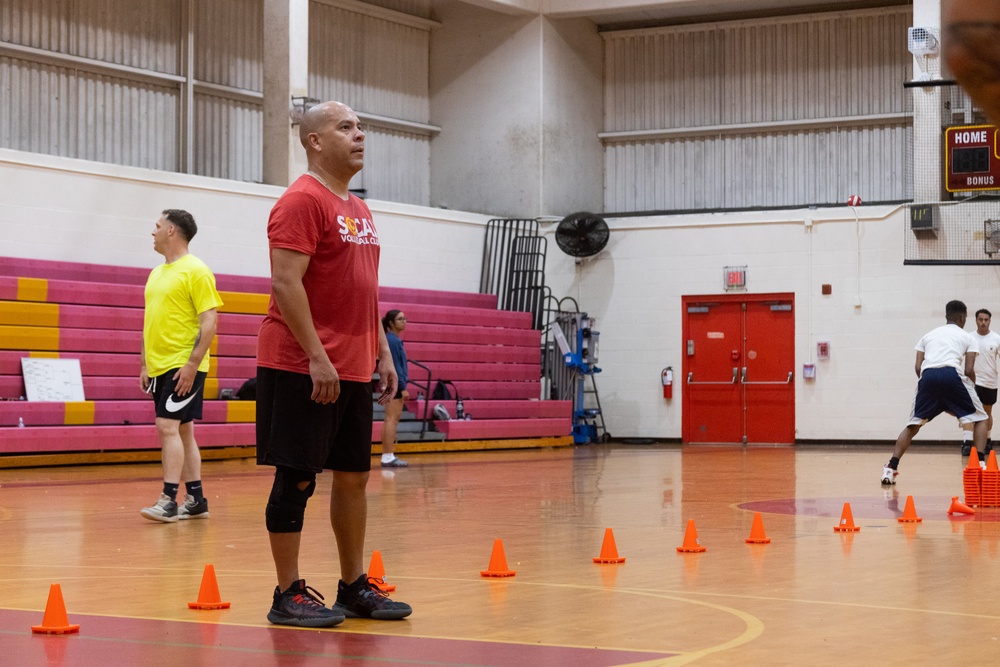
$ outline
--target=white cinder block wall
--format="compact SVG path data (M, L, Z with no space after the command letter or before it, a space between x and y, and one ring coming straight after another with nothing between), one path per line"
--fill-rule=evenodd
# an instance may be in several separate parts
M207 262L217 274L269 276L266 229L269 211L284 188L97 163L0 149L0 181L3 192L0 202L0 256L87 262L152 268L163 259L152 250L152 227L164 208L184 208L194 215L200 229L190 250ZM478 291L486 216L369 200L380 236L381 258L380 280L383 284L447 290Z
M1000 318L999 269L985 266L903 266L903 241L908 232L904 208L861 207L857 223L850 209L835 209L611 219L612 238L604 252L580 264L556 250L549 250L549 283L555 295L575 296L582 310L597 318L601 334L598 385L609 431L615 436L680 437L683 351L681 298L685 295L723 294L723 267L746 265L749 293L790 292L795 294L796 326L796 417L797 439L893 440L908 418L915 383L913 347L924 332L944 322L944 303L955 298L965 301L971 311L986 306ZM956 440L961 437L955 420L944 415L920 431L919 439ZM659 373L667 365L675 369L675 396L669 401L662 398ZM831 342L831 359L816 361L815 350L818 341ZM802 364L816 362L817 378L808 382L802 378ZM832 295L821 295L822 284L832 285Z

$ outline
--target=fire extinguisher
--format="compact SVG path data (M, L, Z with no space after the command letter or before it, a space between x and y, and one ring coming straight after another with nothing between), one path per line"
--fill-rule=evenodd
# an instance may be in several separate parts
M663 389L663 397L666 399L672 399L673 372L671 367L668 366L661 371L661 378Z

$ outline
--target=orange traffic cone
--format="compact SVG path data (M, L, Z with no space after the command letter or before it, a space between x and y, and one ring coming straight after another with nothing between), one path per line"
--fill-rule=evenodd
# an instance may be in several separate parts
M507 577L514 576L516 572L508 569L505 555L501 539L495 539L488 569L481 571L481 575L485 577Z
M698 553L705 552L707 548L699 544L695 521L692 519L688 521L684 539L682 546L676 548L678 552L685 553Z
M68 619L60 584L51 584L43 617L42 625L32 627L32 632L40 634L65 634L76 633L80 630L80 625L70 625Z
M970 451L968 462L966 467L969 469L981 469L978 451L975 447L972 447Z
M760 512L755 512L752 523L750 535L745 541L746 543L765 544L770 543L771 539L766 536L763 524L762 517Z
M840 523L834 527L834 531L839 532L860 532L860 527L855 525L849 502L844 504Z
M917 523L922 522L922 518L917 516L912 495L908 495L906 500L903 514L901 517L897 517L897 521L901 523Z
M186 603L190 609L207 610L230 608L231 602L222 602L213 564L206 564L204 571L197 602Z
M965 504L958 502L958 498L956 495L952 500L951 504L946 513L950 515L955 514L962 514L973 515L975 514L975 510Z
M1000 466L998 466L998 462L995 450L990 450L987 460L986 470L991 471L1000 471Z
M617 563L624 563L626 559L623 557L619 557L612 529L606 528L601 549L600 556L593 558L593 562L598 563L612 564Z
M380 590L387 593L396 590L396 585L386 583L385 578L385 572L380 550L374 550L368 570L368 579Z

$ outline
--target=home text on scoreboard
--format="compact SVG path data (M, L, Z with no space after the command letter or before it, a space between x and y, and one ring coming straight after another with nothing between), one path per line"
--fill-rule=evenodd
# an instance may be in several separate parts
M997 145L1000 128L990 125L948 127L945 132L946 191L951 192L961 192L995 190L1000 189L1000 156Z

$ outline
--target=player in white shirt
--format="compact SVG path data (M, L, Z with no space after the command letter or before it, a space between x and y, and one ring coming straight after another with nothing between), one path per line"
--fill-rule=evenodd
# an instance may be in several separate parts
M998 399L998 359L1000 359L1000 335L990 330L991 312L983 307L976 312L976 323L977 329L973 336L979 346L975 362L975 390L988 416L987 423L987 440L985 452L987 456L992 448L991 433L993 423L992 410ZM971 425L964 425L962 456L967 459L971 450L973 434Z
M936 328L924 335L916 346L915 370L919 379L908 424L898 436L892 456L882 471L881 484L894 485L899 461L922 426L938 415L946 411L956 416L962 425L973 424L973 440L981 460L985 448L987 415L975 390L977 346L974 337L963 329L967 319L966 304L955 299L946 304L946 324Z

